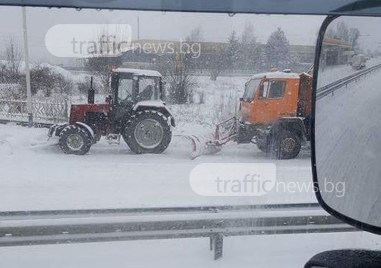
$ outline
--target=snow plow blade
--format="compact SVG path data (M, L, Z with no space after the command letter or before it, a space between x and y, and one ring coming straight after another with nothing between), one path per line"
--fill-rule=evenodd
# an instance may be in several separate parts
M192 145L191 159L194 159L202 155L209 155L214 154L221 151L223 145L231 141L235 140L237 133L237 127L238 122L235 116L217 125L214 133L213 138L198 137L194 135L175 135L177 136L185 138L190 141L191 141Z
M209 141L208 141L204 138L198 137L194 135L176 135L174 136L184 138L190 141L192 145L192 151L190 155L190 156L192 160L202 155L207 155L214 154L220 151L221 147L213 144Z

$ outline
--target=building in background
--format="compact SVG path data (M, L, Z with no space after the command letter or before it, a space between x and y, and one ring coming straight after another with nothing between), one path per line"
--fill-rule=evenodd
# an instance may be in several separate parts
M348 64L350 59L353 54L353 50L352 45L351 43L343 40L325 37L323 41L323 47L322 51L321 62L326 66L339 65L344 64Z

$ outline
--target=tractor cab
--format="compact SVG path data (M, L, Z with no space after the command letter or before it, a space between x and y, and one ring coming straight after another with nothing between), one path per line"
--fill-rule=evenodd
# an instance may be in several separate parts
M144 101L161 101L163 95L163 91L162 76L159 72L151 70L145 70L125 68L118 68L113 70L111 80L111 88L113 93L112 98L115 105L124 106L131 106L137 103Z

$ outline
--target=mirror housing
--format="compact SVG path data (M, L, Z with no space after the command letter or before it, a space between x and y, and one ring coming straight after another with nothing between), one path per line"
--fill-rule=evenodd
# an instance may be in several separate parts
M381 122L380 118L381 110L381 92L377 86L381 76L381 60L372 67L368 66L359 71L346 63L352 50L365 50L360 46L367 46L368 51L381 40L381 34L377 31L367 31L380 23L381 18L357 17L344 17L330 16L324 21L319 33L316 49L313 80L313 97L311 123L311 140L313 176L316 196L322 207L328 212L339 219L360 229L375 233L381 234L381 167L380 163L381 155ZM343 33L350 33L342 30L350 25L350 31L356 34L357 43L352 39L345 40ZM341 34L343 40L337 39Z

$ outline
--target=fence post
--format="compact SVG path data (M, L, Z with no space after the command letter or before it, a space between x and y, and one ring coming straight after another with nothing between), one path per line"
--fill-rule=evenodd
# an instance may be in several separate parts
M223 254L223 234L219 233L218 234L214 234L211 238L211 248L215 249L214 250L214 260L217 260L222 258Z
M67 99L65 99L65 109L64 107L65 117L66 121L68 121L69 116L68 107L69 105L68 104L69 100Z

